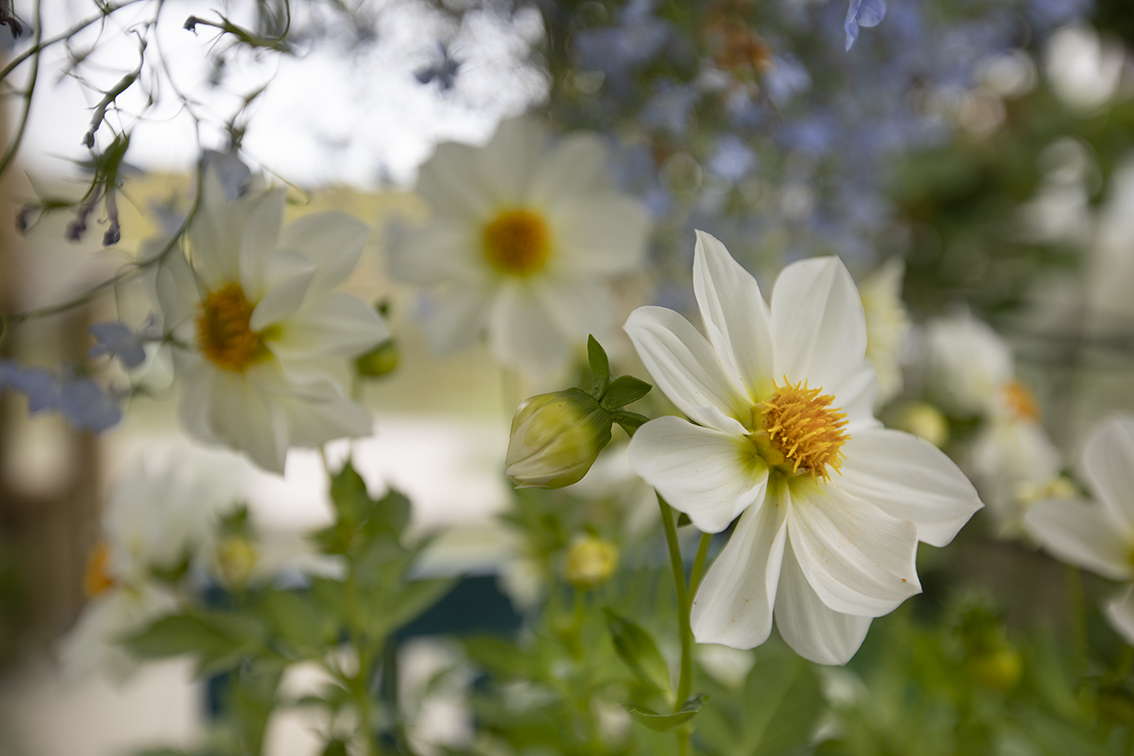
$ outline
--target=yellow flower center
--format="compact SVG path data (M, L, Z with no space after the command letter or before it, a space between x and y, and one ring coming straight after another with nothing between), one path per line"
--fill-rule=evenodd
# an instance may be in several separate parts
M550 237L547 225L541 216L527 209L515 209L502 212L484 228L483 237L484 250L487 260L502 273L518 276L528 276L543 268L549 255Z
M820 477L829 482L830 473L828 468L839 471L843 457L841 449L849 438L845 431L846 414L830 406L834 399L833 395L823 395L820 388L809 389L805 381L792 385L785 377L783 387L772 386L777 390L770 399L753 408L753 425L759 429L750 436L761 455L770 466L778 466L793 474L802 470L808 472L816 482Z
M197 320L197 344L206 357L219 368L242 373L251 365L267 356L268 352L263 343L263 334L252 330L250 326L250 320L254 307L247 299L239 283L231 283L216 291L209 292L202 305L202 311Z
M1039 420L1040 412L1038 404L1030 390L1019 379L1012 379L1003 389L1005 401L1009 409L1018 420Z
M102 541L94 548L89 557L83 585L85 595L89 598L93 598L109 590L115 586L115 581L109 572L109 549L106 542Z

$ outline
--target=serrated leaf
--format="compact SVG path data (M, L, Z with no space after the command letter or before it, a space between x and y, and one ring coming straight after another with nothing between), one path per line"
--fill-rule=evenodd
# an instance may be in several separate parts
M617 410L611 413L612 420L620 426L629 436L633 437L634 433L650 419L638 413L631 412L624 410Z
M315 610L311 602L295 592L271 590L263 597L261 605L264 615L277 635L282 639L297 649L319 652L328 640L329 627L324 614Z
M630 714L632 718L655 731L668 731L689 721L699 713L710 696L706 694L697 694L690 697L679 711L668 714L659 714L647 708L632 704L626 704L622 707Z
M632 376L623 375L617 378L610 385L601 402L602 406L609 410L614 410L634 402L645 396L652 389L652 385Z
M199 675L226 669L257 648L262 638L263 629L259 622L251 618L214 612L197 614L170 615L160 618L141 631L124 639L124 644L130 652L139 657L149 659L191 654L197 656Z
M341 522L350 526L357 525L367 520L374 505L367 491L365 482L353 467L349 459L340 471L332 476L331 481L330 493L333 504Z
M641 680L654 686L664 692L670 692L670 673L667 665L650 634L638 625L621 617L608 608L603 606L603 611L616 653Z
M608 357L605 351L593 335L589 335L587 348L588 352L588 359L592 377L591 395L600 400L606 393L611 384L612 376Z

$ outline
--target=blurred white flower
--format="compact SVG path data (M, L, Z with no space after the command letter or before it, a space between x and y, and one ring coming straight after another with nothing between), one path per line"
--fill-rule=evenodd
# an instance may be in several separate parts
M417 190L434 211L427 226L407 234L390 248L390 270L396 278L437 289L425 322L434 349L443 353L463 347L485 332L496 361L534 373L550 371L564 364L572 349L592 333L600 337L612 327L614 307L606 282L610 277L630 272L642 264L649 225L647 210L641 202L611 189L608 176L608 151L597 134L573 134L550 144L544 130L533 120L521 119L502 122L491 142L483 148L457 144L440 144L433 158L421 167Z
M1063 27L1052 34L1047 44L1046 72L1055 93L1071 107L1086 110L1101 106L1114 95L1120 82L1124 61L1124 50L1120 41L1102 37L1089 24L1081 23Z
M1106 420L1093 431L1084 449L1082 462L1084 475L1097 500L1091 503L1061 499L1049 499L1035 504L1025 517L1026 524L1041 546L1061 560L1117 581L1134 581L1134 416L1118 415ZM1127 643L1134 644L1134 594L1134 585L1119 596L1111 599L1106 606L1106 614L1110 622Z
M901 294L905 268L904 261L897 257L891 257L863 280L859 289L866 317L867 343L866 355L875 367L878 379L878 390L875 406L880 407L899 393L902 387L902 376L900 359L909 329L909 318Z
M624 326L656 384L694 424L673 416L656 419L640 428L629 445L633 468L703 532L720 532L740 517L730 541L705 576L692 608L692 628L698 641L749 649L767 640L774 616L781 635L799 655L823 664L844 664L861 645L873 617L886 614L920 589L915 567L917 541L945 546L981 505L973 486L938 448L905 433L884 429L874 417L875 375L866 357L867 333L860 295L838 258L809 259L784 268L768 306L755 281L712 236L698 232L693 283L708 340L678 314L660 307L639 307Z
M1031 492L1056 483L1062 470L1062 457L1040 422L1040 406L1028 387L1017 378L1011 348L991 327L967 313L935 321L928 326L930 382L934 396L949 412L962 417L980 417L982 424L971 444L972 472L1001 537L1020 536L1024 512L1033 501Z
M170 582L183 574L211 549L212 527L221 511L234 504L235 468L215 467L209 470L177 460L163 469L150 469L141 464L112 489L102 521L102 539L90 555L84 587L90 601L74 627L64 639L60 651L65 676L74 680L101 668L120 681L132 673L138 664L115 642L176 607L177 599Z
M390 336L376 310L357 298L334 290L353 270L368 235L368 227L344 213L311 214L283 229L284 190L249 195L229 201L212 171L205 173L201 204L188 230L188 257L173 253L157 273L157 290L167 329L173 334L175 367L182 382L180 420L188 432L199 439L223 444L246 453L259 467L282 473L289 446L316 447L335 438L370 434L372 421L366 410L345 397L327 358L346 359L368 350Z

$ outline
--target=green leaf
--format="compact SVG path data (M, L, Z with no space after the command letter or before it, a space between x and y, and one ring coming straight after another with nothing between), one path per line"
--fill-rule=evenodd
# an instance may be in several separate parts
M638 400L645 396L652 389L651 385L632 376L623 375L617 378L610 385L606 393L602 398L601 405L608 410L614 410Z
M320 651L329 641L333 632L325 614L316 610L310 601L294 591L285 591L271 590L264 596L260 606L274 631L280 638L301 651L314 651L318 657Z
M263 637L263 626L253 618L217 612L197 614L169 615L159 619L140 632L124 639L124 644L131 653L145 659L161 658L194 653L198 658L198 673L204 674L229 668L257 649Z
M411 509L409 500L399 492L391 490L380 500L373 503L370 518L363 530L370 536L385 534L391 535L398 539L408 523Z
M365 482L353 467L352 462L348 460L341 471L332 477L330 494L335 508L340 520L346 524L352 526L364 522L369 518L373 505L366 488Z
M348 752L345 741L336 739L329 742L322 753L322 756L348 756Z
M604 613L616 653L626 663L639 679L656 687L663 692L670 692L670 673L667 665L650 634L638 625L621 617L608 608L603 606Z
M467 639L464 643L465 651L473 661L494 675L506 679L531 677L533 673L532 666L528 656L518 650L515 645L495 636L483 635Z
M647 708L632 704L623 705L623 707L635 720L656 731L665 731L670 730L689 721L700 712L709 697L705 694L696 694L688 699L679 711L671 714L659 714Z
M411 622L439 601L450 592L458 579L453 577L444 579L416 580L407 583L403 589L393 594L379 620L388 631L393 631Z
M606 352L593 335L589 335L587 348L588 352L588 358L592 376L592 382L591 395L600 400L605 396L613 378Z

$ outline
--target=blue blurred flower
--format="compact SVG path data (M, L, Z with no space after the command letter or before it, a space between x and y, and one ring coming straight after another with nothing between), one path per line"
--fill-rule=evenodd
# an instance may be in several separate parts
M709 158L706 164L710 172L730 182L735 183L740 181L744 178L756 167L757 157L754 151L743 141L733 134L726 134L718 138L714 152Z
M850 0L848 11L844 24L844 29L846 33L846 51L850 50L858 38L860 27L873 27L878 25L883 19L886 13L886 0Z
M646 125L657 128L662 128L678 135L683 134L688 130L693 109L698 99L698 93L693 87L665 79L657 81L654 93L646 104L642 116L643 121Z
M773 102L780 106L784 105L790 98L796 94L805 92L810 88L812 81L810 74L804 66L791 55L774 57L772 66L764 75L761 82Z
M574 36L574 45L581 69L602 71L606 75L611 92L617 97L626 94L631 86L633 73L658 55L672 38L672 29L669 23L653 14L655 0L631 0L619 15L618 25L579 32Z
M88 359L103 355L119 359L127 369L132 369L142 364L145 360L144 342L150 339L144 329L136 332L120 322L105 322L92 325L88 329L98 342L88 350Z
M113 398L101 387L88 377L76 377L66 374L54 375L42 369L22 367L10 360L0 361L0 388L6 387L27 397L29 415L48 410L58 410L75 430L88 430L99 433L117 424L121 419L122 415Z

